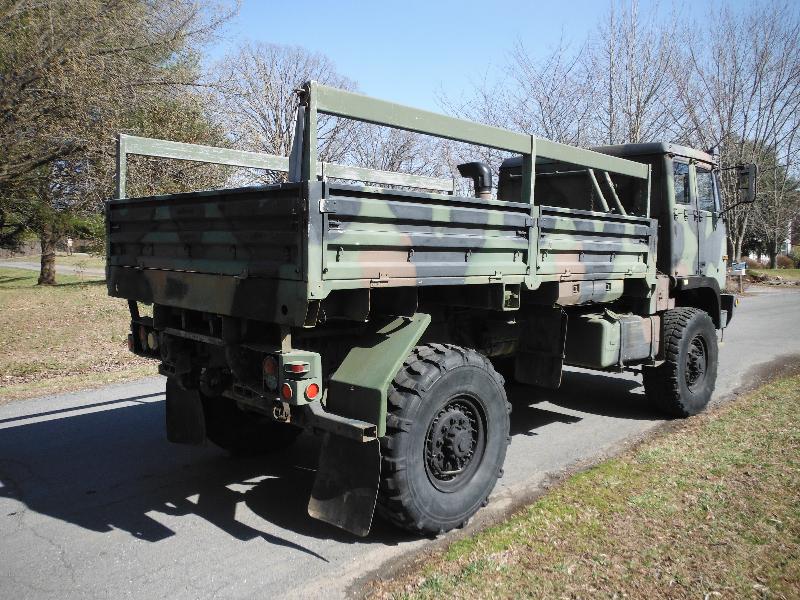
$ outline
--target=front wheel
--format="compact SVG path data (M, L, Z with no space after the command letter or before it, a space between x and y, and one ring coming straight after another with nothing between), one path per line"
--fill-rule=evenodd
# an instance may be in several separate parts
M664 350L664 363L656 367L646 367L642 370L646 396L663 412L670 416L683 418L702 412L710 401L716 382L718 356L717 335L712 321L707 312L687 306L666 311L663 316L662 342Z
M486 358L474 351L450 345L431 344L416 347L395 377L389 391L386 435L381 439L382 461L380 490L377 513L400 527L422 534L437 534L464 524L486 501L501 474L509 439L509 406L501 378Z

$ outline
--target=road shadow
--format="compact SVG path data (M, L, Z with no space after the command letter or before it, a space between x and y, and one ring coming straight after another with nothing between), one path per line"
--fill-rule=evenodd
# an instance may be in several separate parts
M581 420L580 416L562 413L540 405L547 403L566 410L607 417L640 420L651 420L665 418L649 406L640 381L611 374L570 370L564 372L560 389L552 390L514 383L507 384L508 397L513 406L512 419L512 434L535 435L535 429L553 422L574 423Z
M632 379L613 374L577 371L565 371L560 389L547 395L546 401L563 408L606 417L651 421L665 418L657 410L650 405L645 395L640 378Z
M0 420L0 496L20 501L30 510L97 532L125 531L135 538L155 543L177 534L159 516L198 516L239 540L262 539L271 544L292 548L324 560L318 553L296 541L299 536L343 542L393 545L416 539L376 518L370 537L360 538L307 516L306 507L315 476L319 447L318 439L303 434L291 448L270 456L235 459L214 446L190 447L167 443L164 434L164 403L159 394L146 394L86 404L78 408L60 408ZM629 419L654 419L635 380L569 371L565 375L561 390L552 391L511 384L508 389L513 405L511 435L536 435L539 429L551 423L578 423L582 412ZM237 506L242 503L265 522L263 527L236 519Z
M145 395L97 403L76 409L59 409L3 420L4 428L0 430L0 496L19 500L29 510L96 532L125 531L139 540L156 543L177 534L158 515L200 517L242 542L258 538L326 560L314 550L295 541L298 536L278 533L267 522L294 534L319 539L330 539L345 543L375 543L393 545L415 538L377 520L369 537L363 539L309 517L306 508L314 480L319 444L317 439L303 434L291 448L266 457L236 458L213 446L191 447L170 444L164 438L164 402ZM241 502L266 523L264 528L236 519L236 509ZM58 417L47 421L26 422L43 416ZM140 402L132 406L118 406L128 401ZM79 412L88 408L97 412Z

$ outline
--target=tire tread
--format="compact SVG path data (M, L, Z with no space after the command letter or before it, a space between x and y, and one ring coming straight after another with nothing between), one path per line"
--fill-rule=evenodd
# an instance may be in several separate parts
M666 311L663 315L663 334L664 363L656 367L644 367L643 372L643 380L646 396L659 410L673 417L684 418L691 416L682 402L679 377L680 373L678 365L683 337L686 330L693 319L705 317L710 320L708 314L703 310L692 307L679 307Z
M407 467L405 458L394 455L402 445L400 437L410 435L412 420L404 416L413 412L431 385L445 372L461 366L471 365L484 369L502 390L504 383L503 379L494 369L488 359L475 351L450 344L431 343L415 347L389 386L386 435L380 439L381 451L381 478L376 511L380 516L396 526L416 533L428 535L440 533L444 530L439 524L430 522L422 515L416 513L408 499L409 493L404 481L397 475ZM507 410L511 412L511 405L503 395Z

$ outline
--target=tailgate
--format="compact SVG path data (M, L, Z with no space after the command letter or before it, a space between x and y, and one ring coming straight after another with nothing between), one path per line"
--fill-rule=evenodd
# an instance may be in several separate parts
M305 205L300 184L280 185L154 197L113 200L107 203L108 267L130 267L243 277L302 279L304 274L303 213Z

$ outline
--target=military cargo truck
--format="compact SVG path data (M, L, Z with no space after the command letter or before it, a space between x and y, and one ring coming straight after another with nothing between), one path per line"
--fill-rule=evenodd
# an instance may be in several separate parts
M503 470L511 417L503 377L534 386L558 388L565 364L614 373L630 369L642 373L648 402L667 416L684 417L703 411L713 392L717 369L717 334L733 319L734 297L723 292L727 258L715 156L684 147L657 143L581 149L518 133L410 108L309 82L298 93L297 124L291 156L281 157L120 135L117 198L107 203L107 282L109 295L127 299L131 314L130 350L159 361L159 372L166 377L166 434L172 442L198 444L208 440L233 452L271 451L288 446L303 429L322 438L319 465L308 508L309 514L362 536L369 532L374 511L397 525L427 535L463 525L487 500ZM496 196L490 167L478 161L459 165L460 174L472 181L473 197L458 193L456 181L319 162L317 153L318 115L330 115L497 149L511 155L500 167ZM209 162L286 172L285 183L142 198L125 198L126 157L133 154ZM740 185L751 201L755 183L753 172L741 168Z

